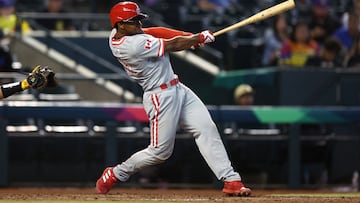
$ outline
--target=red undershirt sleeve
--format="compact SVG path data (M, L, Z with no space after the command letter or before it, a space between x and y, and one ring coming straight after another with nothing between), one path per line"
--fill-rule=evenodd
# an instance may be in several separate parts
M152 27L148 28L143 28L144 33L151 35L157 38L170 39L174 37L181 36L190 36L193 34L191 33L182 31L168 28L162 27Z

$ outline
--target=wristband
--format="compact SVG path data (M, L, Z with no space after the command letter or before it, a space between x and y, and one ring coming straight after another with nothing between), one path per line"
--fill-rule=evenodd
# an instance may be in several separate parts
M4 98L5 98L19 92L23 91L22 87L21 82L15 82L13 83L5 84L0 86L2 91L3 97Z

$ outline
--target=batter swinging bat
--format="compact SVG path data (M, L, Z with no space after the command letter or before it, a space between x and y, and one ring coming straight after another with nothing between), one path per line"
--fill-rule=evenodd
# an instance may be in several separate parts
M260 12L241 21L237 23L220 30L214 33L214 36L217 36L227 32L241 27L249 24L253 23L269 18L273 16L281 13L291 9L295 7L295 3L294 0L288 0L286 1L266 9Z

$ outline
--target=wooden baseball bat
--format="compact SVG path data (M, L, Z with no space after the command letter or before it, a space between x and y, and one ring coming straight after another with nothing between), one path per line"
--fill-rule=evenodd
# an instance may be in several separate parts
M239 28L243 26L257 22L271 17L291 9L295 7L295 4L294 0L288 0L281 3L266 9L243 20L237 23L222 29L214 33L214 36L218 36L229 31Z

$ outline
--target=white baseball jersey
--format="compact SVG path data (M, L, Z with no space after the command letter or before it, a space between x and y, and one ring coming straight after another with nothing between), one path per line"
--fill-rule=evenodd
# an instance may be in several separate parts
M146 167L163 162L171 156L174 147L177 124L181 122L185 129L192 133L200 152L218 179L229 181L237 180L241 180L240 175L234 171L232 167L221 139L216 127L206 107L198 97L186 86L178 81L171 83L175 77L173 70L171 66L168 54L164 53L164 44L163 40L146 34L138 34L131 36L125 36L119 39L112 39L117 30L113 29L109 37L109 44L114 55L124 67L129 76L136 80L144 89L143 102L144 108L149 118L151 133L151 138L149 146L145 149L134 154L128 159L114 168L114 175L121 181L125 181L133 174ZM166 88L158 88L165 84Z
M112 36L114 36L116 32L116 29L113 29L110 36L109 41L110 46L113 54L119 61L123 66L129 76L138 82L138 84L142 87L144 91L150 90L160 86L160 85L168 82L174 78L174 73L167 53L164 53L163 39L155 38L150 35L144 34L139 34L131 36L125 36L120 39L114 40Z

